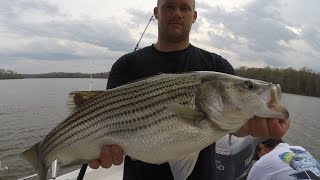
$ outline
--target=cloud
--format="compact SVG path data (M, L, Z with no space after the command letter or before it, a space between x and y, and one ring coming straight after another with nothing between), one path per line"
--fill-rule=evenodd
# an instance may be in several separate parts
M110 58L107 53L111 53L107 49L95 46L91 44L85 43L78 43L78 42L59 39L49 38L30 38L26 39L16 40L14 43L6 44L6 47L0 49L0 58L3 60L34 59L32 60L55 60L59 61L64 60L68 60L85 59L94 57L99 58ZM20 46L15 46L17 42Z
M10 67L18 63L17 67L23 68L23 61L30 62L35 67L43 67L34 65L37 62L51 63L50 67L57 67L64 62L85 64L91 58L99 59L101 64L105 59L106 64L111 64L122 55L133 50L152 14L152 8L134 6L134 3L129 6L122 5L126 0L117 1L119 12L115 8L111 8L113 13L104 16L94 16L98 14L103 15L104 10L99 8L102 2L96 1L86 7L86 1L81 1L81 6L67 4L61 2L38 0L2 0L0 4L0 65ZM315 6L320 5L320 1L311 0L306 3L296 0L275 0L265 1L249 0L245 1L211 2L205 0L197 2L198 18L192 29L191 38L191 43L200 47L220 54L229 60L233 65L262 66L267 65L281 67L293 66L298 68L305 66L320 71L320 66L316 64L319 60L320 38L320 22L317 18L320 14ZM143 47L149 45L157 40L157 21L151 21L148 28L141 41L139 47ZM98 13L94 13L91 9L97 9ZM82 8L87 9L81 12Z
M241 12L241 10L230 12L228 12L223 9L218 7L212 9L214 10L207 13L208 20L210 24L223 24L221 30L225 32L225 34L232 34L235 38L240 39L245 39L250 49L257 52L264 52L268 51L277 52L281 51L281 46L277 43L282 40L287 41L300 38L290 30L286 28L287 23L280 17L280 13L276 7L280 5L275 1L269 0L271 1L254 1L246 6ZM233 43L230 40L229 43Z
M152 15L153 17L153 11L144 11L137 9L129 8L127 11L128 15L129 13L130 22L135 26L143 25L147 25L147 24L150 19ZM153 19L154 21L154 16Z
M157 25L157 21L153 16L153 12L151 11L147 11L136 9L129 8L127 11L128 15L128 19L126 22L127 26L129 27L136 42L136 44L139 40L142 35L142 37L142 38L139 44L139 48L143 47L148 46L153 43L157 40L157 33L156 29L157 29L156 23ZM144 34L143 35L141 34L145 31L143 30L146 30ZM151 18L152 15L152 20Z
M290 8L294 7L291 2L274 0L268 1L251 1L240 8L227 11L226 9L219 5L212 6L207 3L198 3L199 14L201 15L199 25L194 30L202 35L201 39L194 38L199 42L205 42L208 46L212 46L216 48L226 56L232 58L231 61L238 65L257 66L266 66L285 67L292 66L296 67L307 66L317 71L320 69L319 65L314 66L316 59L315 57L319 57L319 53L317 52L320 47L319 23L311 23L313 18L307 21L301 21L297 22L294 18L287 18L289 10L286 9L290 2ZM295 46L297 41L304 43L308 50L303 51ZM294 16L301 16L296 10ZM309 64L301 64L302 59ZM302 14L309 10L305 8ZM310 2L309 5L303 7L310 7ZM299 60L295 57L301 57ZM294 2L300 4L302 2ZM313 15L319 13L314 12ZM208 36L203 36L204 33Z
M87 43L107 48L111 50L118 51L124 51L129 50L130 44L132 48L132 45L134 42L130 35L129 30L121 26L117 23L111 20L104 20L106 21L98 20L66 20L62 21L54 21L39 23L25 23L21 22L10 25L9 30L13 33L19 34L26 37L38 37L55 38Z
M301 35L303 39L305 39L310 45L311 46L315 49L320 49L320 31L319 29L311 28L305 28L302 33Z
M6 62L17 60L52 60L56 61L73 60L81 60L94 58L103 58L115 60L119 56L117 52L127 52L132 51L135 41L131 36L130 30L123 26L115 20L111 19L72 19L65 14L61 13L57 6L51 4L45 1L26 0L14 1L1 1L0 12L0 26L4 28L0 33L0 38L3 43L0 46L0 59L2 64ZM26 17L33 17L31 20Z
M60 14L58 7L54 5L44 1L34 0L3 0L1 1L0 12L0 20L2 21L6 19L11 21L14 20L21 18L25 15L27 14L38 13L45 14L48 16L54 16L58 14Z

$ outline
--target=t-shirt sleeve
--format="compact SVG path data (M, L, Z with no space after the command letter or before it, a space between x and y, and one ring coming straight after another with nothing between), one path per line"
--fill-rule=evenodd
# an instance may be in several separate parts
M235 71L231 64L225 59L221 57L220 61L217 65L217 70L220 72L234 75L235 73Z
M209 58L212 60L213 64L209 63L211 64L210 67L214 68L211 70L218 72L234 75L235 73L235 71L233 67L226 59L219 55L214 53L211 53L209 52L210 55L208 56L212 56Z
M107 89L109 89L117 87L127 83L130 81L129 76L129 68L130 68L127 57L125 54L124 56L120 57L113 65L110 72L108 79L107 85Z

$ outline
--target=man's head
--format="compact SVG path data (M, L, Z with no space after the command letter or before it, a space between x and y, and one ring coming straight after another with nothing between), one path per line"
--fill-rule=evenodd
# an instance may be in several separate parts
M195 0L192 0L193 9L195 10ZM161 1L164 1L162 0L158 0L157 3L158 8L159 6Z
M157 20L158 18L158 35L159 35L158 39L163 41L176 43L182 41L189 41L189 36L192 24L194 23L197 17L197 13L195 10L195 0L158 0L157 5L154 9L154 15Z
M260 157L268 153L274 149L278 144L283 143L284 142L280 139L276 139L270 138L260 143L256 146L255 152L254 159L257 159L255 160L262 158Z

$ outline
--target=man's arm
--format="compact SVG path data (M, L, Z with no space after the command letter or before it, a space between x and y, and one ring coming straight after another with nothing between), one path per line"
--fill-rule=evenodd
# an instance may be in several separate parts
M124 55L115 62L112 67L109 75L107 85L107 89L109 89L117 87L127 83L130 82L130 65L126 55Z
M217 64L216 65L216 70L219 72L225 73L233 75L235 75L235 71L233 67L227 60L220 56L221 58L219 63Z

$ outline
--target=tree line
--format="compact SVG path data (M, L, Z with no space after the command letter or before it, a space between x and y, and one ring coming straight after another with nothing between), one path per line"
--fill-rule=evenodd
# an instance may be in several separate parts
M109 72L99 73L95 73L91 74L87 73L75 73L57 72L48 73L38 74L19 74L11 70L0 69L0 80L3 79L19 79L38 78L92 78L100 78L107 79L109 75Z
M19 74L11 70L1 69L0 70L0 79L19 79L23 78L22 75Z
M90 74L86 73L75 73L57 72L51 72L53 73L36 74L22 74L22 77L25 78L91 78L91 74L92 75L92 78L104 78L104 79L108 78L109 72L101 73L96 73Z
M236 75L238 76L261 80L280 84L283 92L287 93L303 95L310 96L320 97L320 73L314 73L311 69L303 68L296 70L292 68L270 68L272 67L257 68L242 66L235 70ZM0 79L6 79L29 78L90 78L91 74L81 73L73 73L57 72L41 74L19 74L10 70L0 69ZM93 78L108 78L109 72L104 73L96 73L92 74Z
M269 67L259 68L250 68L244 66L236 69L236 75L249 78L262 80L265 81L280 84L283 92L288 93L309 96L320 97L320 73L316 73L309 69L304 67L298 70L291 68L273 68Z

